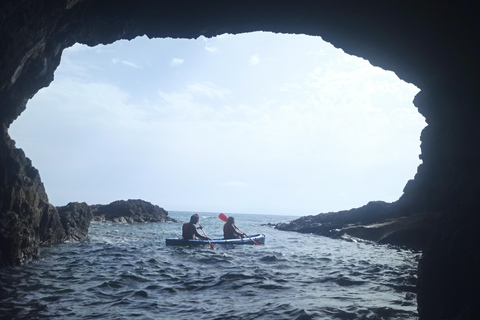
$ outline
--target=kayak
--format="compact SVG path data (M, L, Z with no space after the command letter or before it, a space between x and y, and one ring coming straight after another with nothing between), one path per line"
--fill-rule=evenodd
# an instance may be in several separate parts
M166 245L173 246L189 246L208 245L211 243L214 245L255 245L254 241L259 244L265 244L265 234L257 234L251 236L240 239L231 239L215 238L210 240L200 239L190 240L186 240L182 238L166 238Z

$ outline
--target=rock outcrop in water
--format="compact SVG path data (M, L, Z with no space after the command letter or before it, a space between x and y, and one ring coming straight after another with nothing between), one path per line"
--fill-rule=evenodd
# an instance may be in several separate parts
M419 250L424 248L428 243L433 232L432 224L433 226L438 219L438 213L416 213L408 216L404 216L405 212L399 209L397 203L388 203L381 201L373 201L362 207L338 212L332 212L311 216L305 216L294 220L289 223L282 223L275 225L275 228L286 231L293 231L303 233L310 233L335 238L341 238L347 240L354 240L358 239L387 244L406 247Z
M90 206L93 213L93 220L98 221L110 221L123 223L144 222L176 222L176 220L168 216L168 212L157 205L155 205L143 200L119 200L106 205L94 205Z
M56 207L59 214L61 223L66 233L65 238L66 241L82 241L86 239L88 235L89 226L93 216L91 208L85 203L72 202L64 206Z
M421 164L414 179L407 184L398 203L404 217L413 217L424 212L439 215L438 223L432 225L433 235L423 255L419 268L418 302L420 319L480 319L480 291L471 289L480 283L478 235L480 208L480 107L478 76L480 67L479 26L480 4L474 0L420 1L303 1L257 1L247 0L234 2L216 1L118 1L72 0L41 1L33 0L5 0L0 3L0 264L23 263L35 257L41 242L56 243L64 240L65 235L58 211L49 202L39 175L20 149L16 148L7 131L8 127L24 110L27 102L40 88L48 86L59 63L63 49L78 42L90 45L105 44L121 39L131 39L137 36L195 38L203 35L208 37L226 33L265 31L317 35L348 53L368 59L372 64L395 72L401 79L413 83L422 90L413 101L428 124L421 134Z

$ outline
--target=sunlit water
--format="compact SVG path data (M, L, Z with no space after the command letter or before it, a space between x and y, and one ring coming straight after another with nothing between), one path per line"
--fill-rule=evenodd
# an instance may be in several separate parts
M377 245L349 242L312 235L278 231L264 224L290 221L293 217L257 215L235 215L237 226L248 234L266 233L266 245L224 247L217 244L213 250L208 246L197 248L165 246L165 237L179 237L182 223L188 221L191 213L170 212L170 216L179 219L178 223L155 223L128 225L92 222L90 229L90 241L83 243L69 243L42 249L40 261L25 266L0 270L0 319L211 319L417 319L415 289L418 253ZM200 223L211 237L220 237L223 223L216 214L200 213Z

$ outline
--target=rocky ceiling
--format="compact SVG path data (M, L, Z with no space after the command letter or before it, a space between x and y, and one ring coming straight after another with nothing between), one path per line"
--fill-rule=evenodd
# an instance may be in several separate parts
M422 162L414 179L408 182L400 200L406 215L416 212L438 212L442 215L429 247L425 251L419 267L418 299L420 319L479 319L480 295L476 289L480 282L480 240L478 235L480 199L480 131L477 124L480 118L477 74L479 69L479 6L473 1L454 0L444 1L359 1L351 0L319 1L245 0L236 2L191 0L164 1L72 0L41 1L35 0L5 0L0 3L0 122L2 126L0 141L0 264L24 263L35 257L40 243L56 243L64 238L56 209L50 205L38 172L8 135L8 127L24 110L27 102L40 88L48 86L59 63L63 49L77 42L93 45L111 43L119 39L131 39L137 36L195 38L201 35L209 37L221 34L260 31L317 35L348 53L368 59L372 64L394 72L405 81L413 83L422 90L415 99L415 104L428 123L421 136Z

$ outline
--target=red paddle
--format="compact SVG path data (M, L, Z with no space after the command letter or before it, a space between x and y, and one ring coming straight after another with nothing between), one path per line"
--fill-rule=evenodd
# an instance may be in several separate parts
M222 221L227 222L228 218L225 214L221 213L220 212L219 217ZM235 226L236 229L241 232L247 237L254 242L255 245L261 245L258 243L242 231Z
M200 228L202 231L202 232L207 239L209 243L211 249L214 249L214 246L211 242L209 238L206 234L204 230L203 231L203 227L199 224L198 224Z

